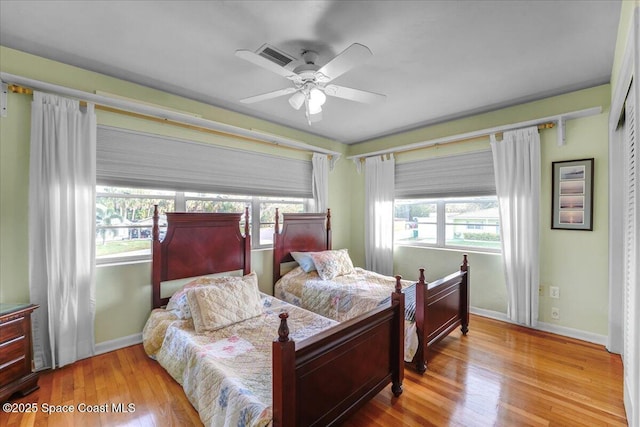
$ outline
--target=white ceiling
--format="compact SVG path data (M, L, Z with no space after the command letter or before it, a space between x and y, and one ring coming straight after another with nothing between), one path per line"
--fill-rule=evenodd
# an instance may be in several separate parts
M358 142L393 133L605 83L610 81L621 0L569 0L367 1L24 1L0 0L0 44L10 47L299 129L347 143ZM356 41L369 47L374 54L369 60L334 80L335 84L386 94L385 103L370 105L329 97L323 109L323 121L308 126L303 111L291 109L286 96L253 104L240 104L239 99L291 86L290 80L234 56L236 49L256 50L265 42L298 57L304 49L318 51L321 66Z

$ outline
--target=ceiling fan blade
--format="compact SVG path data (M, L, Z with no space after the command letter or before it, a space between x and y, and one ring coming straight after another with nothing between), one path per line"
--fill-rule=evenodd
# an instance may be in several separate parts
M235 55L252 63L282 76L290 79L294 79L297 75L291 71L279 65L274 63L252 51L248 50L240 49L242 50L236 50Z
M258 95L246 98L240 100L240 102L245 103L253 103L274 98L292 93L298 90L294 87L290 87Z
M363 103L374 103L384 101L387 97L384 95L367 91L340 86L331 84L326 86L324 90L327 95L345 99Z
M327 82L334 79L368 59L372 54L369 48L359 43L354 43L339 54L329 62L319 69L316 73L318 80L322 82Z

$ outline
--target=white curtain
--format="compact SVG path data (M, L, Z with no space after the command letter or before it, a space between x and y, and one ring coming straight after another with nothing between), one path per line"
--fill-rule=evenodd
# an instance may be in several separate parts
M88 104L85 111L81 110L79 102L53 95L34 92L32 106L29 199L29 281L31 302L41 306L34 313L34 360L36 369L62 366L94 354L95 274L95 175L96 121L93 104Z
M393 275L393 227L394 213L393 209L395 178L395 162L392 154L387 157L376 156L366 158L365 163L365 255L366 269L386 275Z
M314 204L314 210L317 212L325 212L328 207L328 184L329 162L327 154L313 153L312 160L312 188Z
M539 209L540 187L540 141L537 127L504 132L502 141L497 141L493 134L491 140L500 217L503 259L507 289L508 303L507 316L511 321L528 326L536 326L538 318L539 255Z

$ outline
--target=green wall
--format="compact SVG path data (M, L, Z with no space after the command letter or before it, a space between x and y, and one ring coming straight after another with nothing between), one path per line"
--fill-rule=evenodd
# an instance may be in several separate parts
M559 329L566 328L583 332L588 336L606 336L608 330L608 120L610 97L610 85L592 88L416 130L351 146L348 155L353 155L514 123L600 106L603 113L594 116L568 121L566 127L566 145L558 147L556 143L556 129L541 130L541 194L540 221L541 237L540 282L543 294L540 298L539 320ZM551 163L555 161L588 158L595 157L594 231L550 230L551 202ZM489 311L499 315L506 315L506 293L501 255L468 252L471 269L471 306L482 311ZM461 261L461 251L432 249L415 247L396 247L394 255L395 273L414 280L420 267L426 268L427 279L433 280L457 269ZM398 163L420 158L428 158L489 148L489 138L479 138L472 141L437 146L395 155ZM364 180L362 176L352 181L352 248L364 248L364 227L359 219L364 215ZM550 299L548 286L559 286L561 299ZM550 319L551 305L560 309L560 320Z
M26 213L28 206L30 107L31 97L9 92L8 97L8 116L0 120L0 302L28 301L28 222ZM337 142L179 97L0 46L0 67L1 71L89 92L101 91L200 115L204 118L286 137L338 152L344 152L347 147ZM150 262L98 266L96 276L96 343L102 343L140 333L150 312L151 290ZM277 154L289 157L310 159L311 153L226 137L109 112L97 110L98 124L127 128L139 131L161 134L250 150ZM334 229L333 238L335 247L348 247L351 240L350 232L351 210L348 191L344 186L350 171L347 161L341 160L329 175L330 199ZM252 268L258 273L260 289L268 293L272 292L272 250L253 250L252 255Z
M336 142L91 72L5 48L0 46L0 70L89 92L102 91L198 114L205 118L241 127L258 129L350 155L399 146L410 143L597 106L603 106L603 113L597 116L569 121L567 125L567 144L561 148L555 145L555 130L542 131L542 188L541 225L542 235L541 284L561 287L561 299L555 302L562 312L560 321L550 320L548 288L541 300L540 317L542 321L595 334L605 335L607 330L607 118L610 89L607 85L416 130L351 146L345 146ZM9 115L0 121L0 301L23 301L28 299L27 229L29 148L30 97L9 93ZM102 266L97 269L96 311L96 342L101 343L134 335L141 331L150 309L150 262L133 264ZM593 232L549 230L551 161L595 157L595 223ZM329 176L334 248L348 248L355 265L364 266L364 178L352 161L342 158ZM468 252L472 268L471 304L477 309L506 313L506 295L500 255ZM272 152L297 158L310 156L306 153L227 138L106 112L98 111L98 123L261 151ZM418 267L425 267L430 280L459 267L462 252L411 247L397 247L394 258L395 272L407 278L415 278ZM420 157L431 157L488 147L486 138L474 141L431 148L397 156L398 163ZM261 290L271 292L271 250L254 250L252 254L252 267L258 273Z
M0 118L0 302L7 302L28 301L28 218L26 214L28 203L29 138L30 120L30 101L28 97L8 94L8 117ZM0 54L0 65L5 61Z

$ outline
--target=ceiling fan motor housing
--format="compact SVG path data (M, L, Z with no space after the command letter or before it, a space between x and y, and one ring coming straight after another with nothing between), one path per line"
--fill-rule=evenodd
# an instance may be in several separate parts
M320 67L314 64L301 64L292 71L304 80L310 80L315 79L316 72Z

